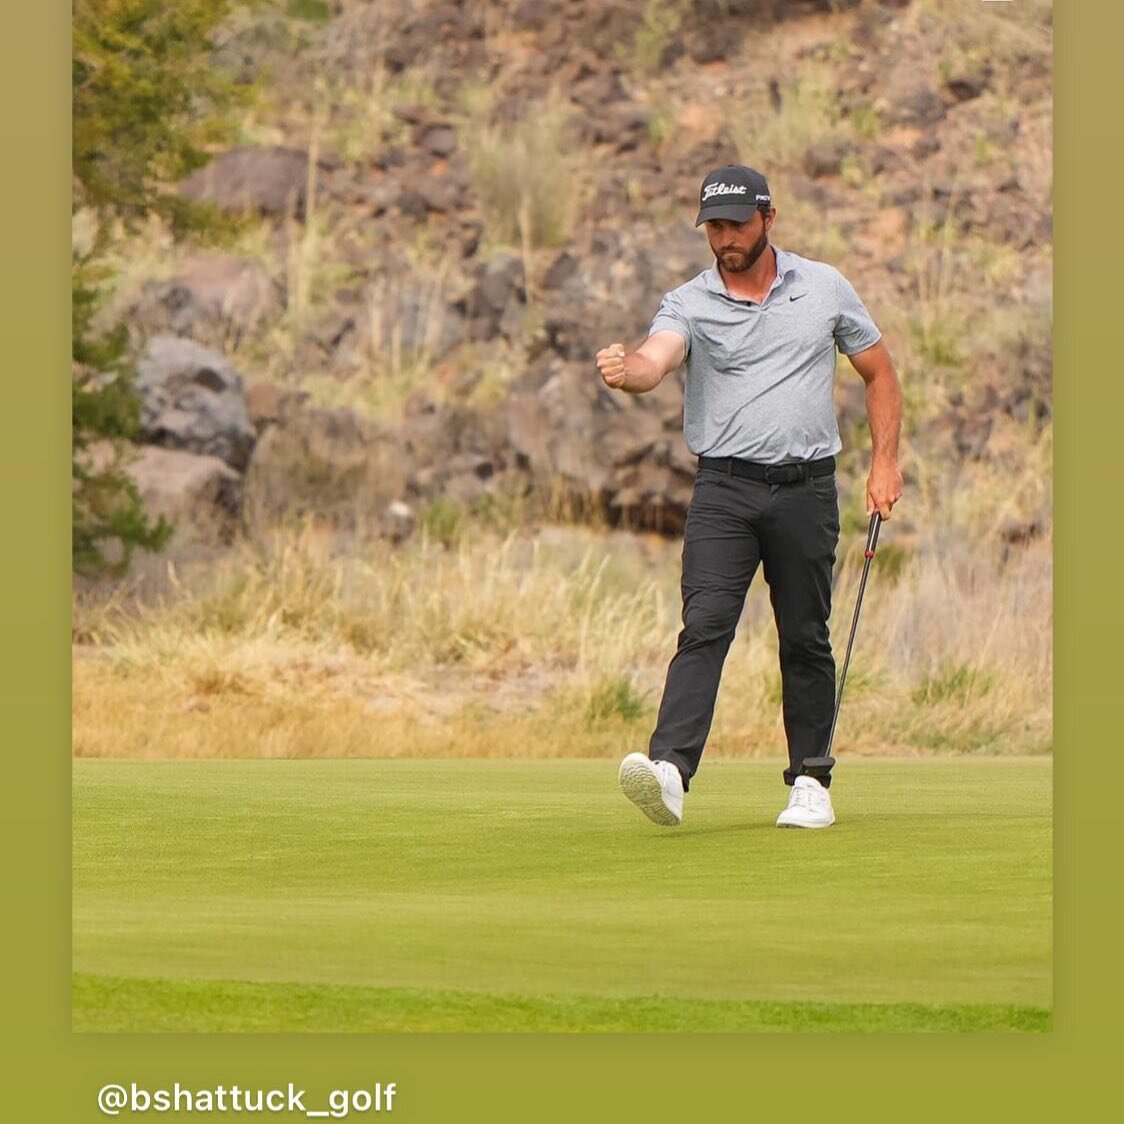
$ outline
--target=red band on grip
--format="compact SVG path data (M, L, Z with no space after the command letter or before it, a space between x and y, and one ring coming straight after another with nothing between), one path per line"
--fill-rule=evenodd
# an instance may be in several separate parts
M867 550L864 552L864 556L866 559L870 559L874 557L874 550Z

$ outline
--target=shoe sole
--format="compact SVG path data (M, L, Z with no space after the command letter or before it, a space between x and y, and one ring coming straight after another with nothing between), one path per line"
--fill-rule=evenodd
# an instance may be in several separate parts
M776 826L783 829L810 830L820 830L831 826L836 822L833 818L829 823L815 824L782 823L778 822Z
M678 826L681 820L667 807L662 798L662 788L658 778L642 762L632 762L626 759L621 766L619 774L619 784L624 795L650 819L661 826Z

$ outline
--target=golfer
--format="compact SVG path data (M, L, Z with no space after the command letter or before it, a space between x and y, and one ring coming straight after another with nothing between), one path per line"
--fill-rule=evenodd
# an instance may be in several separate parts
M829 636L832 572L839 529L834 455L842 448L832 399L837 349L847 356L864 381L872 449L866 512L888 518L904 487L897 459L902 405L899 381L879 330L853 288L836 268L772 246L768 237L777 213L764 176L751 168L729 165L709 173L702 182L696 226L704 225L716 265L664 296L644 342L631 354L619 343L598 351L596 364L607 387L633 394L649 392L686 360L684 435L699 465L685 525L682 561L682 627L647 754L630 753L620 765L621 790L654 822L669 826L681 823L684 800L709 735L723 665L751 582L760 564L769 590L779 641L783 715L790 760L783 779L792 789L777 826L823 829L836 821L829 794L832 760L824 757L834 710L835 666Z

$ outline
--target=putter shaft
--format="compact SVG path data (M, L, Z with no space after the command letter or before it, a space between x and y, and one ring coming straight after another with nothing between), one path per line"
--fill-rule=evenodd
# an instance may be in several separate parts
M872 560L875 552L881 521L880 513L876 510L871 517L866 548L864 554L864 564L849 636L845 658L836 699L836 703L825 756L830 757L848 669L857 628L862 601Z

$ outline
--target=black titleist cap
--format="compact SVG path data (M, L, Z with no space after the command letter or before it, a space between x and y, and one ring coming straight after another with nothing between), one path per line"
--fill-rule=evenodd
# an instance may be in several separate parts
M759 207L769 208L772 204L770 191L763 175L755 170L744 166L727 166L711 172L703 180L700 191L700 208L695 225L697 226L710 219L725 219L745 223Z

